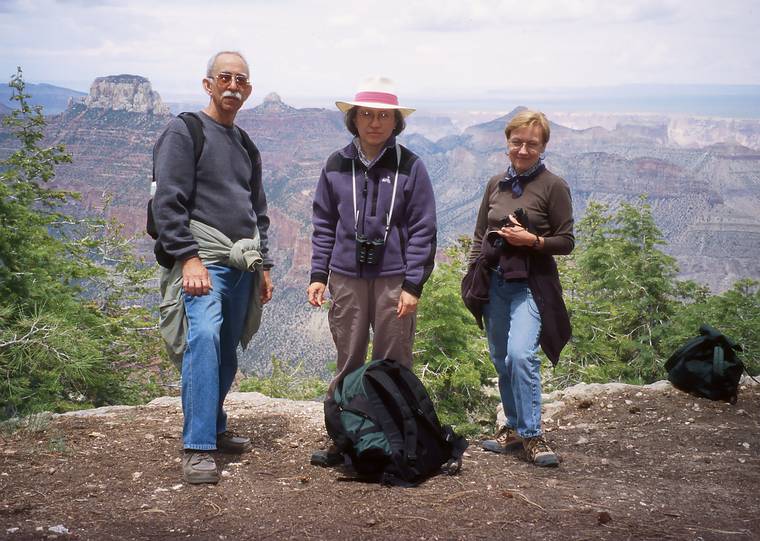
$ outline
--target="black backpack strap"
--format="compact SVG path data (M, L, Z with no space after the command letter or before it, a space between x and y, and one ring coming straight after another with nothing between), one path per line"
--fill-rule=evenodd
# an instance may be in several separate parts
M193 143L194 155L194 161L197 166L205 144L205 138L201 118L197 113L191 112L181 112L178 116L185 124L190 134Z
M711 332L716 334L718 340L724 344L724 350L741 365L743 372L756 383L760 384L760 382L748 371L745 363L732 352L739 352L743 351L743 347L728 337L720 333L720 332L708 325L703 325L699 328L701 333L706 334ZM720 361L725 365L724 351L720 351ZM715 347L714 367L715 369L715 362L718 358L718 346Z
M251 162L253 182L252 191L254 194L258 194L261 188L262 178L262 164L260 152L247 133L247 132L238 126L236 126L241 136L243 144L247 152Z
M183 112L177 116L184 121L190 133L193 144L195 169L194 171L197 175L197 165L203 151L205 143L205 137L202 122L200 117L197 113L187 112ZM190 200L190 205L194 204L197 186L196 181L197 176L194 176L193 188Z
M248 154L251 161L253 167L256 167L257 163L260 163L261 159L259 150L253 142L247 132L238 126L236 126L241 136L243 144Z
M425 421L432 430L436 434L451 448L450 459L442 466L442 470L449 475L455 475L461 468L463 455L468 446L467 438L457 435L449 425L442 425L435 411L434 406L422 382L409 370L399 366L397 370L400 380L407 389L413 396L416 403L420 405L418 416Z
M182 112L178 116L185 124L190 134L193 145L194 159L196 167L202 153L205 142L205 137L200 116L196 113L190 112ZM168 254L158 240L158 232L155 223L152 207L152 198L148 200L147 209L147 213L146 232L156 241L154 244L154 253L157 261L161 266L171 269L174 264L174 258ZM155 182L155 157L156 145L153 152L153 158L152 181ZM195 195L195 176L191 197L191 201L194 201Z
M416 460L417 428L415 417L405 400L398 387L390 377L382 369L378 369L380 364L367 370L364 377L371 384L367 390L368 398L375 408L376 420L382 428L391 446L393 463L404 473L404 477L413 478L414 474L409 470ZM382 402L381 394L389 397L397 406L400 412L403 432L399 430L393 418L389 415L379 415L386 410ZM402 451L400 457L398 451Z
M405 388L410 395L409 399L414 400L414 403L419 404L419 410L415 413L422 418L437 432L441 430L441 424L429 395L420 380L409 370L401 366L395 366L395 372L401 382L403 382Z
M668 372L681 360L687 359L693 355L695 351L699 350L703 345L703 344L709 340L706 336L703 335L695 337L691 339L685 344L676 350L668 359L665 364L665 368Z

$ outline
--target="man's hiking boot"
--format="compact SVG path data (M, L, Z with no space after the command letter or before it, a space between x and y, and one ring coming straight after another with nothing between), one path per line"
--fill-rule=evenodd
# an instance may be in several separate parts
M245 453L251 449L251 439L247 437L241 436L232 431L228 430L228 431L218 434L216 442L217 450L224 453L239 454Z
M313 465L325 467L331 467L343 464L344 462L344 457L342 452L338 449L336 445L332 444L327 450L319 450L312 453L310 463Z
M557 455L549 446L542 436L523 439L523 446L528 460L537 466L546 467L555 467L559 465L559 460Z
M483 441L481 447L485 450L497 453L507 453L516 451L520 449L522 444L523 440L515 431L513 428L506 426L502 426L496 434L493 439Z
M214 483L218 483L220 477L214 459L208 452L193 450L185 450L182 460L183 478L186 482L193 484Z

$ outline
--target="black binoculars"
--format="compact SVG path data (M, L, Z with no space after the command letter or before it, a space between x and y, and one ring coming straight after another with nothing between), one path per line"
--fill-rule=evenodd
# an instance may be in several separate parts
M366 236L357 234L356 237L356 252L357 262L363 264L374 265L378 263L382 254L382 248L384 245L384 239L380 238L379 239L369 240Z

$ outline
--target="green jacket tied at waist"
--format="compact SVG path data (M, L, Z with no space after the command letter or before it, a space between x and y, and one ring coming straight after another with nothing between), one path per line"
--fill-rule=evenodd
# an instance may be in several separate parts
M199 247L198 254L204 265L219 264L254 273L246 318L240 342L244 350L260 326L262 312L260 293L263 258L259 251L259 238L257 230L252 238L241 239L234 243L224 234L212 227L191 219L189 227ZM186 346L187 324L183 299L181 261L176 261L172 269L162 269L160 280L161 302L159 308L160 315L159 328L166 345L169 356L176 366L181 367L183 354Z

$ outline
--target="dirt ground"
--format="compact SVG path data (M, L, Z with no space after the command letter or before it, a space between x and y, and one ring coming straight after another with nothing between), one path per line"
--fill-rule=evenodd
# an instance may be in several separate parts
M181 415L176 399L161 399L152 405L38 419L32 426L0 435L0 539L144 540L329 539L631 539L735 540L760 539L760 385L744 385L736 406L690 397L664 384L645 387L615 385L574 387L545 407L546 436L563 458L558 469L540 469L526 463L520 455L498 455L479 450L479 441L472 441L459 476L438 476L415 488L393 488L353 481L345 470L309 466L310 451L326 444L319 404L272 400L253 393L237 393L229 398L232 428L254 437L254 451L241 456L218 455L223 478L218 485L192 486L180 481Z

